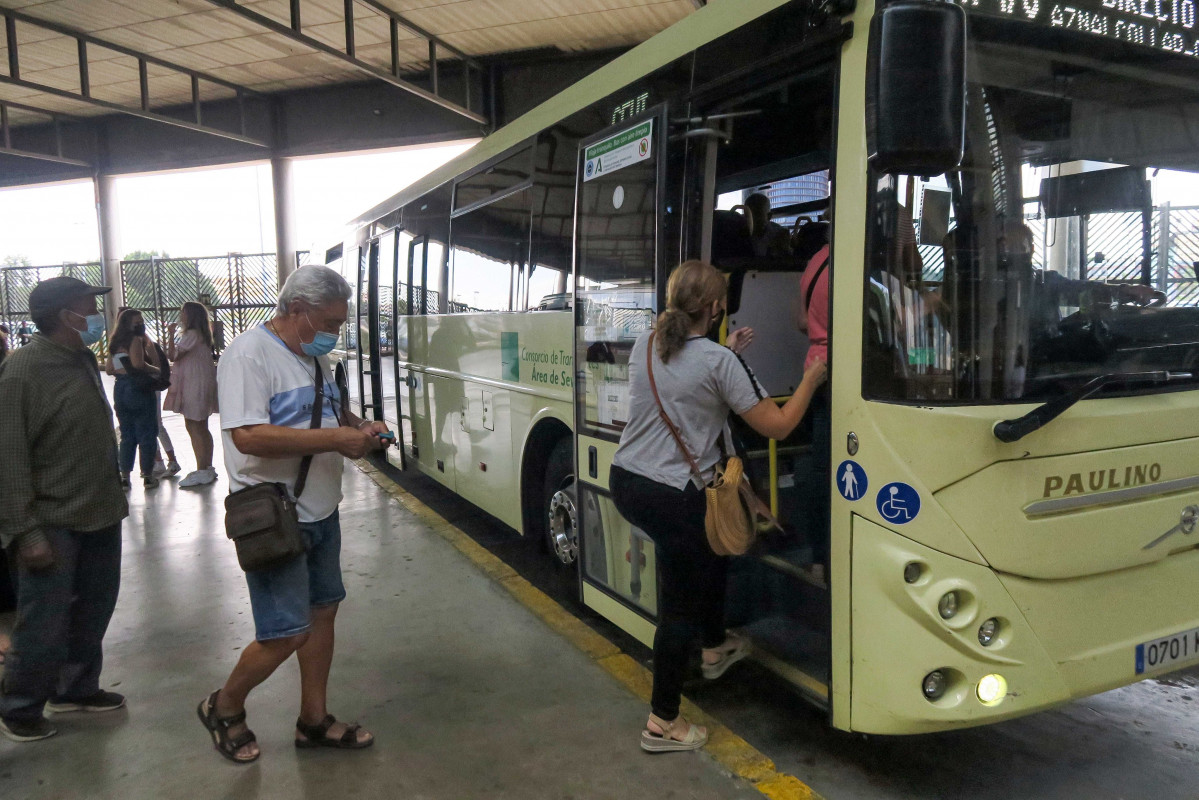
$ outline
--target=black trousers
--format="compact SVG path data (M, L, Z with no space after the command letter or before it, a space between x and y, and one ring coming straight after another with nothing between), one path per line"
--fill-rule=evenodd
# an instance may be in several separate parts
M804 465L805 476L802 484L805 494L803 501L805 514L805 535L812 548L813 563L827 565L829 557L831 489L831 406L828 385L819 388L813 396L808 412L812 420L812 445Z
M654 641L653 687L651 703L654 715L669 721L678 716L682 690L690 658L697 644L711 649L725 641L724 610L728 559L713 554L707 542L704 527L705 495L691 483L682 491L613 465L610 474L610 486L617 509L628 521L646 533L655 544L659 584L658 625Z

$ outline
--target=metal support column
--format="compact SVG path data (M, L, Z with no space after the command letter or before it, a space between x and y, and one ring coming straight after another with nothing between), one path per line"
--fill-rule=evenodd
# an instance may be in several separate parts
M281 288L285 281L297 267L295 240L294 233L295 227L291 160L276 156L271 159L277 257L278 286Z
M110 329L115 325L117 309L125 304L121 266L121 244L119 232L119 219L116 195L115 176L98 174L94 177L95 198L100 244L102 276L104 284L113 287L105 304L106 321Z

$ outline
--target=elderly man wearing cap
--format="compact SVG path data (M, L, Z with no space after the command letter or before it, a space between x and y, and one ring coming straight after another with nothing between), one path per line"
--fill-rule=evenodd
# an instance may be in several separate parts
M121 523L129 511L120 483L112 416L95 358L86 346L99 340L104 331L104 319L97 309L96 296L110 291L66 276L40 282L29 295L30 314L39 330L28 345L12 353L0 367L0 487L0 541L18 565L18 615L0 689L0 733L15 741L31 741L55 735L43 712L110 711L124 706L124 696L99 689L103 640L115 605L120 581Z

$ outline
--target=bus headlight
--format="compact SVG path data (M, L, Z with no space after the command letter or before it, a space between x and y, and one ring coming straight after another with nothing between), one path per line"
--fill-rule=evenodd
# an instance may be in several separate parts
M1005 679L1000 674L988 674L981 679L977 688L977 696L981 703L988 706L998 705L1006 695L1008 687Z
M947 687L949 682L948 677L944 671L940 670L934 670L924 677L922 684L922 690L925 697L930 700L936 700L943 696Z
M938 604L938 610L942 619L947 620L951 619L958 613L959 607L959 597L957 591L951 591L942 596Z
M978 631L978 641L982 646L987 647L991 645L994 640L999 627L998 619L992 618L983 622Z

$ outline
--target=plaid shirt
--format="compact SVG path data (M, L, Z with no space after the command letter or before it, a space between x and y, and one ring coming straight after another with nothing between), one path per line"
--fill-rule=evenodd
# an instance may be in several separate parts
M77 531L92 531L110 527L128 515L128 507L120 482L112 415L94 356L89 350L68 348L38 333L27 345L12 352L0 365L0 544L6 547L17 537L24 542L41 537L43 528L62 528Z

